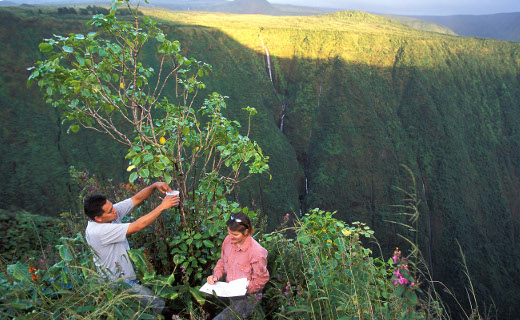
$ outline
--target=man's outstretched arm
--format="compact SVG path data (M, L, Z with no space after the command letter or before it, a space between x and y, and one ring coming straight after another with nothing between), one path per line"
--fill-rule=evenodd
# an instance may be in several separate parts
M135 207L145 200L152 194L154 190L158 190L164 194L164 193L172 191L170 187L166 183L162 182L157 182L147 187L146 187L141 190L131 198Z
M162 212L162 211L170 208L174 206L178 205L180 199L178 195L173 196L169 196L164 198L161 204L149 213L141 217L135 221L130 224L125 235L129 235L138 232L142 230L156 220ZM146 189L145 187L142 191Z

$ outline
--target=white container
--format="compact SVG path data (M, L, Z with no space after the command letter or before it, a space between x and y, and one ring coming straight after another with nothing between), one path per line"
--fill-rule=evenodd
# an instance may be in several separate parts
M175 190L174 190L170 192L166 192L166 196L170 196L179 195L179 191Z

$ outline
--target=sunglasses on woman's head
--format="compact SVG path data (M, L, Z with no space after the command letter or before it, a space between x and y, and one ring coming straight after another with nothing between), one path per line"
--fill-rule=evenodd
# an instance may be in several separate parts
M237 223L241 223L243 221L241 219L235 218L233 215L232 217L231 215L230 220L233 220L237 222Z

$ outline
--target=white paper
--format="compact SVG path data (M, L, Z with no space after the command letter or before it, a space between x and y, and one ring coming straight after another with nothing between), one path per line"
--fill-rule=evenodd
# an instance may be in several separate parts
M243 296L246 294L249 281L245 277L240 279L234 280L228 283L226 282L216 282L213 286L207 283L202 286L199 290L204 293L213 294L213 290L217 296L222 297L228 297Z

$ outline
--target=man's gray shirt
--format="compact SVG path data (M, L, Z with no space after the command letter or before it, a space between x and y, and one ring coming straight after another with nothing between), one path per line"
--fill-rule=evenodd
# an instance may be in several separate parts
M117 219L109 223L98 223L94 221L89 221L85 231L87 242L94 251L94 261L97 267L106 273L110 279L115 279L121 276L127 282L137 280L132 263L127 252L130 248L126 236L127 231L130 223L121 223L121 221L133 208L133 202L130 198L117 203L113 206L117 211Z

